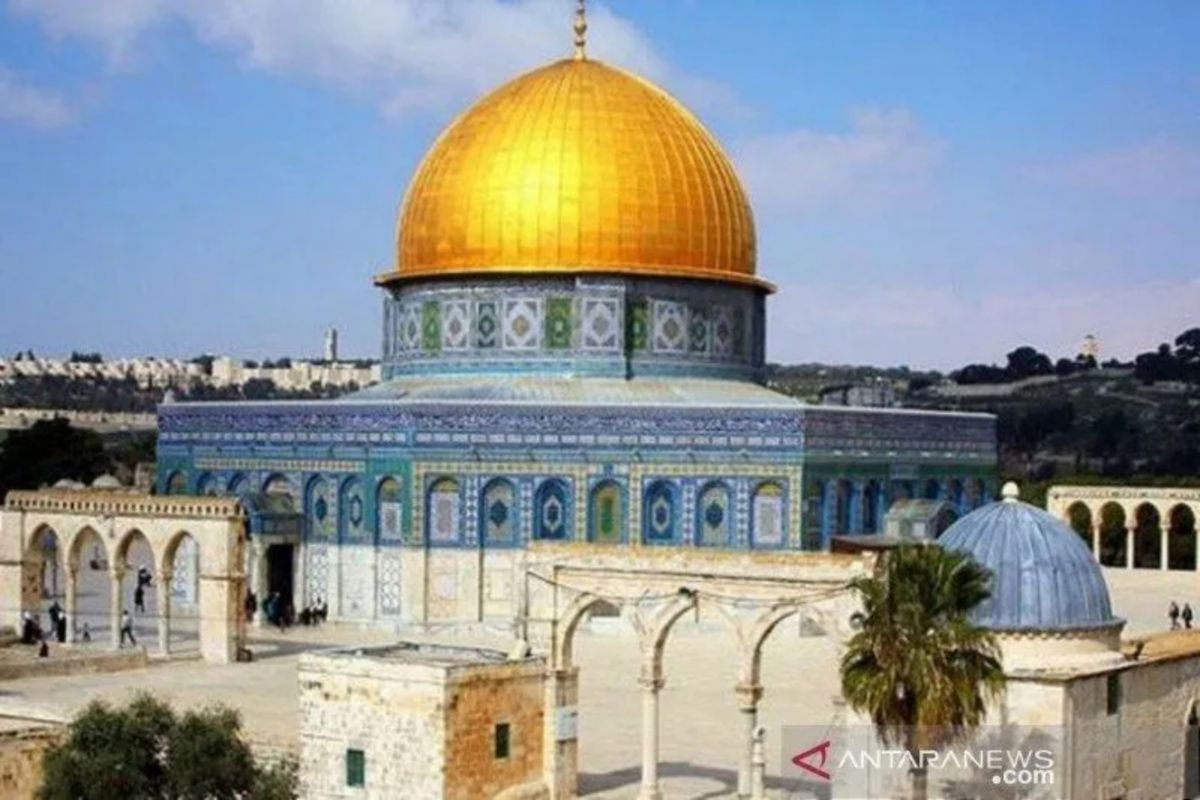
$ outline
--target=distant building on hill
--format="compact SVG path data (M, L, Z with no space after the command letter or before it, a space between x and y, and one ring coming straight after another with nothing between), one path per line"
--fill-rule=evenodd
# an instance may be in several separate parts
M844 384L826 387L820 390L820 405L874 407L892 407L897 405L895 388L890 381L881 380L872 383L852 384Z

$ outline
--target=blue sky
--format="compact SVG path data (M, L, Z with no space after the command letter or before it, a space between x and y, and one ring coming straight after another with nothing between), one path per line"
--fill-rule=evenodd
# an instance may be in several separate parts
M1127 357L1200 322L1200 36L1200 5L1193 2L753 2L613 0L590 4L590 53L644 74L682 97L718 135L737 164L756 207L761 273L780 286L770 303L769 358L780 360L947 366L996 358L1025 342L1059 355L1073 354L1085 333L1096 333L1106 354ZM323 327L337 325L349 354L378 355L379 297L369 278L391 261L397 206L417 161L442 125L474 97L524 70L570 51L569 0L104 0L0 0L0 353L29 348L46 355L96 348L110 356L223 352L255 358L318 354Z

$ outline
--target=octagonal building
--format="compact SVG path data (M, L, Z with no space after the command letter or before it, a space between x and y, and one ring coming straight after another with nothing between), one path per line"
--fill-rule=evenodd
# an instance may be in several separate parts
M518 555L531 539L573 541L600 548L828 549L831 537L878 533L889 505L899 498L943 499L961 514L991 499L996 460L994 418L985 415L807 405L764 386L766 306L774 287L756 273L755 231L750 201L721 145L680 102L639 76L586 57L580 47L575 56L522 75L484 97L445 128L415 173L399 213L395 263L381 275L383 382L340 400L303 402L166 403L159 409L158 492L242 496L250 517L249 580L259 599L277 591L300 607L322 600L331 618L411 624L512 620Z

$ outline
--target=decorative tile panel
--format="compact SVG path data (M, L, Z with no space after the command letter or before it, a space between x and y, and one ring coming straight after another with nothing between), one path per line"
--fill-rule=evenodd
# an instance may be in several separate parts
M500 325L496 301L481 301L477 304L475 324L475 339L476 347L482 349L493 349L497 347L499 340L499 333Z
M582 345L584 350L597 351L618 351L620 344L619 336L620 322L618 305L615 300L601 299L583 299L582 304Z
M665 301L655 301L653 305L653 350L657 353L684 353L687 348L687 310L684 304Z
M455 300L444 303L442 307L442 349L447 350L467 350L470 346L471 321L470 316L470 305L468 301L462 300Z
M503 345L506 350L536 350L540 347L541 319L541 303L535 299L508 299L504 301L503 336Z
M421 341L422 349L432 352L440 350L441 336L441 326L440 322L441 310L440 303L434 299L422 303L421 322L422 328Z
M550 297L545 300L545 323L544 344L547 349L567 349L571 347L572 331L572 310L573 300L569 297Z

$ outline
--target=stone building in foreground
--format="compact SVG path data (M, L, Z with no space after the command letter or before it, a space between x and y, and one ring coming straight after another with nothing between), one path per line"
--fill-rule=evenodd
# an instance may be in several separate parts
M348 797L456 800L544 798L543 765L545 658L508 659L504 653L484 649L401 642L396 645L305 654L299 666L301 769L301 793L305 800L329 800Z

